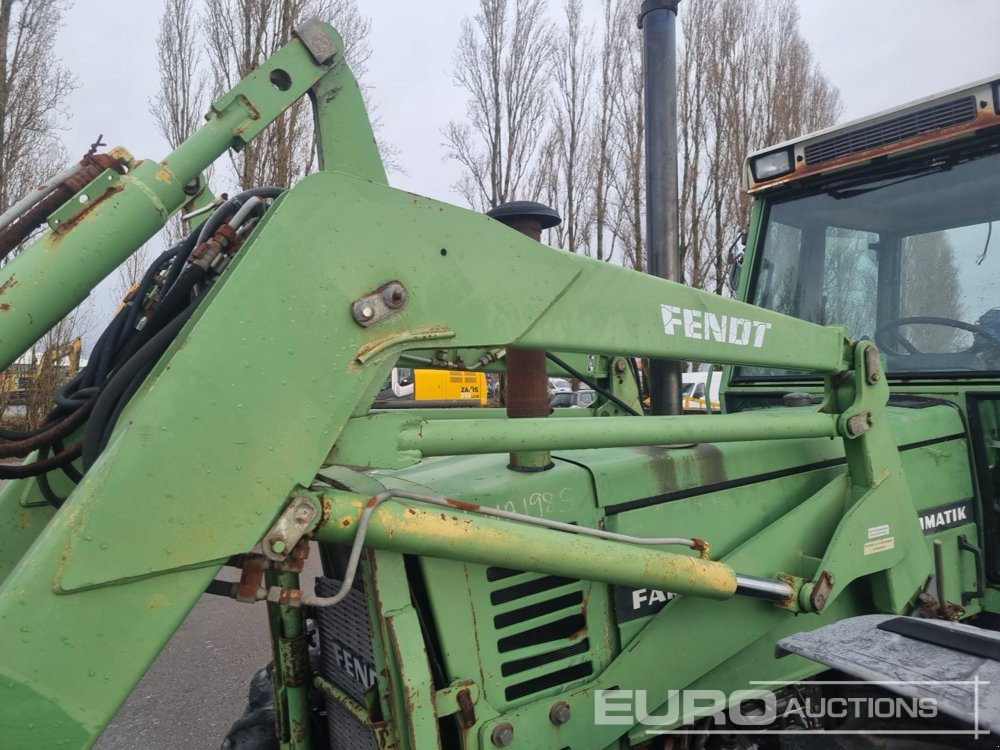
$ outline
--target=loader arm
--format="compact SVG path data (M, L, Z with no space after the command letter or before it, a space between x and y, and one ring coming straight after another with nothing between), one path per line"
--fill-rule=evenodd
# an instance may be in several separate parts
M851 342L840 327L824 327L537 244L486 216L387 187L356 85L335 51L343 47L334 31L313 24L214 106L207 125L163 162L138 162L80 218L58 226L0 271L0 286L10 307L0 314L0 362L8 364L158 228L186 199L183 190L218 154L251 138L299 95L312 91L324 170L308 177L278 199L124 410L107 446L58 513L38 503L29 480L12 482L0 492L0 640L8 646L0 663L0 715L13 746L90 745L228 558L255 547L292 497L306 495L318 471L331 463L400 465L443 453L503 451L518 447L536 430L548 447L660 444L683 439L724 440L822 436L845 438L851 482L844 484L844 544L832 543L823 565L840 582L893 568L906 571L885 581L887 606L899 608L923 576L919 528L899 532L895 552L859 563L852 534L896 502L893 518L913 515L884 412L888 392L872 344ZM511 346L528 349L774 366L823 374L829 390L822 410L797 414L720 416L691 424L679 417L549 419L545 426L512 420L369 416L369 406L400 354L407 351ZM316 533L344 542L329 520L356 518L358 497L333 497ZM792 610L820 610L837 595L798 580ZM562 564L586 572L587 551L568 548ZM489 529L461 540L454 554L481 548ZM286 91L273 83L278 68L291 73ZM687 591L712 593L696 573ZM390 306L382 292L403 290Z

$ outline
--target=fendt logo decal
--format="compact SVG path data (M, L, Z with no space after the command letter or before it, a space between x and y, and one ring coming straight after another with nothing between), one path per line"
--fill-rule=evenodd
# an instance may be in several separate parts
M680 334L689 339L720 342L741 346L763 347L766 332L771 328L771 323L733 316L719 315L709 312L684 308L663 304L661 308L664 330L667 335L676 335L680 328Z

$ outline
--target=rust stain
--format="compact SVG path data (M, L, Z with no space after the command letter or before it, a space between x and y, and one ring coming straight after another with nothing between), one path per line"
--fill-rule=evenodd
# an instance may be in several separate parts
M10 289L11 289L19 283L16 279L14 275L11 276L7 281L0 285L0 296Z
M572 634L567 638L570 640L577 640L581 638L586 636L589 631L589 626L585 625L577 631Z
M8 303L0 303L0 312L7 312L11 309L11 305Z
M21 516L21 529L28 529L31 525L31 519L30 515L26 512L22 511Z
M165 168L160 170L156 172L155 178L159 181L169 184L173 182L173 178L172 174Z
M461 510L472 512L476 512L481 508L480 504L471 503L449 498L445 500L451 505Z
M694 545L693 550L700 552L700 558L706 560L710 560L710 545L708 541L700 538L693 538Z

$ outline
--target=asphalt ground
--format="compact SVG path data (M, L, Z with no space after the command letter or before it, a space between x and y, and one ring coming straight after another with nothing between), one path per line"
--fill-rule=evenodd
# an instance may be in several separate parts
M228 729L243 712L250 679L256 671L270 660L270 645L265 604L239 604L228 598L207 594L202 597L133 692L95 746L99 750L183 750L218 749ZM239 571L224 567L218 578L236 581Z

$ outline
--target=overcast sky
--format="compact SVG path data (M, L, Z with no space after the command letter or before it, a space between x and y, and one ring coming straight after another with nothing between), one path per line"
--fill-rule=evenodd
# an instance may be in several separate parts
M1000 73L993 33L1000 28L1000 0L799 0L802 32L823 71L842 94L844 120L853 119L952 87ZM372 55L368 79L383 124L383 137L397 148L406 173L389 176L394 186L451 202L461 202L451 188L459 175L455 163L446 160L440 130L450 118L462 117L466 100L449 75L462 17L475 12L475 0L438 0L434 2L384 0L359 3L372 20ZM99 132L108 144L127 146L137 158L162 158L169 151L149 115L149 101L159 84L154 52L160 3L155 0L77 0L59 34L58 53L77 77L79 85L67 104L72 115L63 138L71 155L81 155ZM681 1L679 20L683 28L684 5ZM587 0L588 5L598 9L600 0ZM554 12L560 0L550 0ZM642 42L636 29L635 44Z
M799 0L802 32L826 76L841 90L844 106L843 119L852 119L951 87L1000 73L992 32L1000 28L1000 0ZM372 56L369 79L384 127L384 137L398 148L406 174L391 177L395 186L452 202L460 200L450 189L459 174L454 163L445 160L440 129L450 118L461 117L465 100L448 75L462 17L475 12L475 0L423 2L385 0L359 3L372 20ZM80 86L68 103L72 118L64 138L72 154L82 153L99 132L109 144L126 146L138 157L162 158L169 149L156 132L147 104L156 87L155 40L159 3L154 0L77 0L60 32L59 51L65 64L75 72ZM683 27L684 4L682 0L679 19ZM599 0L587 0L597 9ZM551 0L553 11L560 0Z

